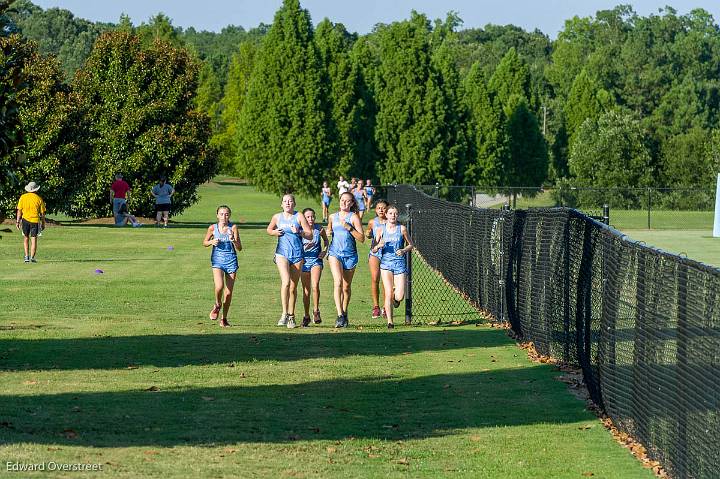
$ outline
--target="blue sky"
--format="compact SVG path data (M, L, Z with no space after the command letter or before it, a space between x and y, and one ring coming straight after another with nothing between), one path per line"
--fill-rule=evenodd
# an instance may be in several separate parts
M562 28L565 20L574 16L591 16L598 10L610 9L620 3L631 4L638 14L648 15L669 4L681 14L685 14L695 8L703 8L712 14L716 23L720 20L720 0L693 0L662 1L640 0L632 2L587 0L503 0L353 0L301 0L301 5L309 11L315 24L327 17L334 22L343 23L349 31L368 33L376 23L386 23L407 18L413 9L426 14L431 18L444 18L448 11L456 11L464 21L464 28L482 27L489 23L498 24L513 24L528 30L539 29L554 38ZM171 0L32 0L43 8L59 7L70 10L77 16L95 21L117 22L121 13L127 13L135 25L146 21L158 12L162 12L171 18L174 25L186 28L192 26L199 30L218 31L228 24L238 25L248 28L256 26L261 22L271 23L275 12L283 0L203 0L199 1Z

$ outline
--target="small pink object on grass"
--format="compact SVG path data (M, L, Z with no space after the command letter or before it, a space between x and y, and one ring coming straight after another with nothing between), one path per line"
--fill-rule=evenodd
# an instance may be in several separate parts
M96 273L94 274L103 274L104 272L104 271L100 269L96 269L94 272Z
M169 251L173 251L174 249L174 247L172 246L168 246L167 249Z

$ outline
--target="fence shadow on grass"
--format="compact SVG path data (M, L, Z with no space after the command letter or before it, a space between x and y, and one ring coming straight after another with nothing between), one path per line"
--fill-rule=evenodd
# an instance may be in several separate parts
M36 370L126 369L129 365L155 367L176 367L248 361L291 361L320 358L334 358L348 356L389 356L412 352L446 350L507 345L510 341L502 329L470 329L426 331L399 331L391 334L358 332L303 334L281 333L245 333L137 336L57 339L0 339L0 371Z
M465 428L564 423L588 420L588 413L557 383L559 393L547 393L548 367L530 367L461 374L444 374L402 379L392 377L327 380L285 385L252 385L253 378L241 378L238 370L228 381L240 384L248 380L249 386L183 389L160 384L157 391L139 389L119 392L44 394L29 396L3 396L0 417L0 441L6 444L33 443L104 447L201 445L216 445L250 442L282 443L303 440L350 440L354 438L401 440L445 436Z

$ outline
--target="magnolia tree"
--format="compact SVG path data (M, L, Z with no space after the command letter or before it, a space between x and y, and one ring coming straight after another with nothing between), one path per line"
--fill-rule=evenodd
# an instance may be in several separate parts
M137 214L151 215L154 201L149 192L159 176L165 175L176 191L173 200L173 212L179 212L197 200L197 187L217 172L217 154L208 146L211 133L209 117L193 107L200 64L186 51L159 39L144 47L139 38L131 32L117 31L103 34L98 40L86 64L77 74L72 85L82 113L83 139L88 145L86 163L87 173L83 181L77 184L65 210L75 217L109 215L112 209L107 194L115 174L122 173L133 189L129 202L130 209Z

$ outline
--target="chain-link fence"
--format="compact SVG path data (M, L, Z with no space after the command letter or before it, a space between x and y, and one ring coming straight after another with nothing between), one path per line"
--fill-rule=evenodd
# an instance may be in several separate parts
M388 199L405 209L415 247L412 265L412 316L464 316L468 313L455 305L461 300L474 309L490 311L496 318L509 320L514 335L533 342L539 352L580 366L592 399L605 410L619 429L633 436L645 446L650 457L661 462L674 478L718 478L715 455L720 445L720 270L633 242L619 232L570 208L535 208L527 210L479 209L430 196L415 187L398 186L387 188Z
M513 209L524 209L538 207L568 207L576 209L593 216L601 216L605 204L609 208L611 226L622 230L635 229L709 229L713 227L715 199L715 189L699 188L596 188L574 187L550 188L515 187L494 187L421 185L416 189L429 196L467 205L485 208L499 208L506 203Z

